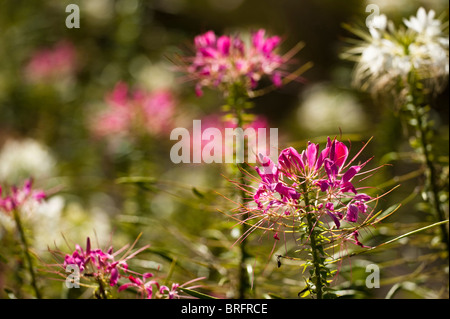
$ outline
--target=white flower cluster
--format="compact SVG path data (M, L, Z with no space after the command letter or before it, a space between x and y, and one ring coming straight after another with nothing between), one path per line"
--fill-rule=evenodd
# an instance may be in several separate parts
M449 37L444 32L445 26L440 20L435 18L435 13L432 9L427 13L424 8L420 8L415 16L403 20L404 25L397 29L392 22L387 19L385 15L379 15L373 18L369 28L370 35L366 36L362 45L353 48L347 52L358 57L354 80L356 85L366 90L371 90L375 92L385 89L399 81L406 81L409 74L414 71L418 78L427 83L429 87L437 91L441 90L449 75Z
M11 139L6 141L2 148L0 146L0 182L6 182L10 184L16 184L25 179L32 177L36 179L51 177L55 172L56 161L47 147L34 139L29 139L17 140Z

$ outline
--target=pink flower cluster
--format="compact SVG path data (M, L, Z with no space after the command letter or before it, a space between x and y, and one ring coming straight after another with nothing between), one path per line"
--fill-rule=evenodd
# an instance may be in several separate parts
M130 92L126 83L119 82L112 91L106 97L106 101L108 108L103 112L94 117L91 126L93 131L96 136L100 137L118 134L125 134L137 131L142 128L147 132L153 135L157 135L168 131L170 127L170 123L175 111L175 101L173 95L170 91L161 89L156 91L148 92L141 90L135 90Z
M266 37L264 29L261 29L251 35L251 42L248 46L239 36L231 36L223 35L218 38L213 31L209 31L194 38L194 42L196 51L196 55L192 59L187 69L188 76L197 81L196 88L196 95L201 96L203 87L213 87L226 86L237 83L243 84L248 90L255 89L258 83L263 76L270 77L274 85L278 87L282 85L282 79L280 68L286 61L279 55L274 52L281 40L279 36Z
M3 197L2 188L0 185L0 211L3 211L9 213L16 209L20 209L23 207L33 206L35 204L39 204L42 200L46 198L46 194L41 190L32 190L32 180L30 179L25 181L23 188L18 188L14 186L11 189L10 195Z
M178 293L178 289L180 285L176 283L172 284L171 288L164 285L160 285L157 280L151 279L153 280L147 280L155 276L151 273L145 273L142 275L142 279L135 277L131 275L128 278L130 282L124 284L119 287L119 292L131 287L137 289L141 297L148 299L152 299L153 295L153 286L157 286L156 287L159 293L162 297L166 292L168 299L173 299L179 297Z
M110 286L116 286L121 278L129 281L119 286L118 292L122 292L128 288L132 288L136 289L141 297L149 299L156 298L167 298L169 299L180 298L178 288L185 286L193 282L203 279L204 278L197 278L180 285L176 283L172 284L170 288L165 285L160 285L152 273L147 273L141 274L129 269L127 262L129 260L150 246L146 245L128 256L117 259L117 255L126 248L126 246L113 253L113 248L111 247L105 252L101 249L92 249L90 239L88 236L85 250L77 244L72 254L66 254L64 260L63 266L65 270L70 265L78 267L80 274L87 278L93 278L97 280L104 280L108 281ZM188 289L193 289L200 286L192 286ZM154 292L154 287L157 287L157 293Z
M346 163L349 152L344 143L329 138L325 150L319 151L319 144L308 143L307 149L299 153L292 147L285 149L280 153L277 166L268 157L260 155L261 168L255 167L261 179L259 186L254 194L253 198L259 209L264 213L284 216L295 215L299 210L308 213L327 214L339 230L342 219L348 222L356 222L360 213L366 213L368 208L367 204L372 198L366 194L358 192L353 180L367 162L359 165L350 166L352 162ZM314 207L305 207L301 202L309 195L314 193Z
M109 278L110 285L113 286L117 284L119 277L119 269L120 269L126 272L128 268L126 261L122 260L117 262L112 252L112 246L107 252L103 252L101 249L91 249L90 238L87 237L86 250L83 250L77 243L75 251L71 255L67 254L65 257L63 265L65 269L69 265L77 265L81 273L90 273L93 277L105 276Z
M53 81L68 76L72 76L76 69L76 53L74 47L70 42L64 41L60 41L52 48L42 49L34 53L25 68L25 75L31 82L48 81Z

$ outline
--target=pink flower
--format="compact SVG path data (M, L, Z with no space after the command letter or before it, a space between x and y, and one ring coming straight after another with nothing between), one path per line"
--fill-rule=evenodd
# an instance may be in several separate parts
M324 169L329 179L320 179L316 181L322 192L327 192L330 194L335 192L346 193L350 192L356 195L357 191L352 183L352 180L357 173L359 173L366 163L352 166L344 173L341 173L348 155L348 149L342 142L328 140L327 148L328 150L328 158L324 158Z
M279 172L277 166L272 162L270 158L266 156L262 156L262 154L259 154L261 166L262 166L262 170L261 171L259 167L255 167L255 169L260 176L262 180L262 182L266 184L270 189L274 188L277 183L278 183L279 177Z
M350 164L345 165L349 152L344 143L329 138L325 149L320 151L319 144L308 143L307 148L300 153L292 147L287 148L281 151L277 165L264 156L260 155L261 166L255 168L261 179L258 187L253 194L253 198L258 208L262 213L261 217L271 220L277 216L281 218L286 215L292 215L299 214L299 208L309 212L312 207L302 207L300 201L310 194L315 194L316 198L315 208L318 214L324 213L331 218L337 228L339 228L343 219L349 222L356 222L360 213L366 213L368 208L367 202L373 199L365 194L357 192L353 179L359 173L366 163L351 166L347 169Z
M280 70L287 61L274 52L282 40L277 36L266 37L266 31L261 29L252 34L250 43L245 43L238 35L230 36L224 35L217 37L213 31L209 31L205 33L195 37L194 41L196 52L195 56L187 59L188 64L184 71L187 75L187 77L197 82L195 88L197 96L202 96L202 87L220 88L226 91L229 86L235 84L240 83L244 85L249 91L255 89L261 79L266 76L272 80L273 84L277 87L282 86L282 73Z
M42 49L34 53L25 68L25 75L31 82L48 81L56 81L65 77L72 77L76 69L76 54L74 46L69 42L65 41L61 41L51 48Z
M39 204L42 200L46 198L46 194L41 190L32 190L32 179L25 180L24 187L20 188L14 187L16 186L11 187L10 195L3 197L3 191L0 185L0 211L4 211L9 213L16 209L20 209L26 206Z
M161 286L160 289L160 294L165 294L167 291L168 295L168 299L174 299L177 295L178 297L178 288L180 285L176 283L172 284L172 285L170 289L166 286Z
M90 239L88 236L86 243L86 248L84 251L78 243L75 247L75 251L71 254L66 254L63 265L64 269L69 265L77 265L81 273L91 277L108 279L110 286L116 286L120 277L124 276L121 272L125 274L128 270L127 260L131 259L140 252L146 249L149 246L145 246L139 249L135 252L127 256L123 256L119 259L115 258L123 249L113 253L113 248L111 247L105 252L101 249L92 249Z
M158 281L152 273L145 273L141 275L142 279L131 275L126 278L130 281L120 286L118 291L121 292L129 288L134 288L138 293L141 298L150 299L154 298L159 299L165 299L167 294L167 299L182 298L179 294L179 288L182 288L191 283L204 279L204 277L197 278L189 281L181 285L177 283L173 283L170 288L165 285L160 285ZM200 287L197 285L188 287L187 289L192 289ZM153 289L154 285L157 289L156 294Z
M167 133L171 126L171 122L175 112L175 100L171 92L163 89L149 92L141 90L130 91L126 83L118 82L112 92L107 94L105 99L108 107L102 112L94 117L91 122L91 127L95 136L100 137L112 135L128 135L139 132L143 129L148 133L152 135L157 135Z
M144 93L142 100L142 106L144 113L146 124L145 124L147 129L151 134L156 135L161 133L165 133L169 132L172 119L175 114L175 101L173 95L169 90L161 89L162 90L153 91L146 95Z
M153 273L144 273L142 276L142 280L139 278L130 275L126 278L128 278L130 282L124 284L119 287L118 291L120 292L128 288L133 287L137 289L140 294L141 298L152 299L153 293L153 285L156 285L159 290L159 283L155 280L146 280L153 277Z
M94 277L98 277L100 273L109 276L110 285L112 286L116 285L119 277L119 273L118 268L126 271L128 267L125 261L115 261L111 247L106 253L99 249L91 250L90 238L87 238L86 251L84 251L77 243L75 251L71 255L67 254L65 257L63 265L65 269L69 264L76 264L79 268L80 272L91 272Z

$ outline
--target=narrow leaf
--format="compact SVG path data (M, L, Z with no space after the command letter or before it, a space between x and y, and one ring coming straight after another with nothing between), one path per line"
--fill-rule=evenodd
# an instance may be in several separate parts
M202 293L189 289L180 287L177 289L179 289L183 292L191 296L201 299L218 299L218 298Z

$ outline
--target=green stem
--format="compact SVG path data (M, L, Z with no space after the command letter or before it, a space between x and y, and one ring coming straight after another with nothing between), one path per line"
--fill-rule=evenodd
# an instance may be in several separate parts
M249 255L247 251L246 239L244 238L240 245L240 254L239 277L239 284L238 299L244 299L250 287L249 284L249 275L247 269L247 259ZM245 237L248 230L248 226L246 222L243 222L241 226L241 232ZM244 176L243 172L239 169L239 180L242 185L246 185ZM242 189L240 192L241 203L245 206L245 193ZM244 221L248 218L248 213L245 213L241 216L241 220Z
M315 284L315 290L317 299L323 299L323 286L324 278L322 278L321 267L322 267L321 258L319 250L319 244L315 234L317 233L314 229L317 220L312 213L307 213L307 227L310 240L311 253L312 257L312 261L314 269L313 283ZM308 196L307 186L305 181L304 188L304 195L305 207L309 208L310 204Z
M424 102L426 96L422 91L416 78L412 74L409 79L409 99L412 105L409 109L410 110L415 121L413 125L419 142L423 157L423 161L426 168L425 172L426 182L425 191L427 194L427 200L432 208L437 222L444 221L445 219L445 215L440 202L439 196L438 175L433 161L431 149L432 145L429 140L428 135L432 133L423 108ZM449 236L445 224L440 224L440 232L441 240L446 246L447 250L449 250Z
M427 124L425 123L426 119L422 116L421 116L416 103L414 103L414 115L417 122L416 124L416 128L424 158L424 162L426 166L427 189L429 189L427 196L429 202L435 212L435 216L436 222L445 221L445 216L440 204L439 193L439 188L436 182L437 180L437 172L432 160L432 155L430 151L430 147L431 143L428 141L427 134ZM441 240L449 250L449 237L445 223L440 225Z
M245 104L247 103L249 97L244 87L238 83L230 87L229 95L227 101L228 104L231 110L235 112L235 116L237 120L237 128L243 129L245 123L243 115L244 115ZM240 249L239 275L238 298L241 299L245 299L250 288L249 279L249 275L247 269L247 260L249 256L247 249L247 241L245 237L241 240ZM245 163L236 163L237 173L238 174L237 178L241 186L239 193L240 200L242 205L245 205L246 201L246 195L245 190L247 183L245 176ZM243 222L241 226L241 234L245 236L249 228L248 224ZM245 221L248 217L248 213L243 213L241 216L241 221ZM244 160L246 157L246 152L244 152ZM245 144L243 149L246 150Z
M249 275L247 269L247 259L249 255L247 251L247 242L245 238L241 241L240 250L240 254L239 281L239 299L244 299L250 287L249 282ZM241 164L237 163L239 183L240 183L242 188L247 187L247 182L245 178L245 172L244 174L245 164ZM242 111L239 107L236 110L237 121L238 119L237 128L243 128L244 122L243 124ZM241 204L245 206L246 200L246 195L244 189L241 189L239 195L241 200ZM243 222L241 228L241 232L244 237L247 232L249 227L247 223ZM248 217L248 213L243 213L240 220L245 221ZM246 155L244 151L244 159Z
M19 212L15 209L13 211L14 218L19 232L21 242L23 246L26 260L28 265L28 269L31 277L31 283L35 293L36 297L36 298L41 299L41 295L39 290L37 286L37 283L31 256L29 251L29 247L25 234L22 224Z
M98 292L100 293L96 293L97 298L100 299L108 299L107 296L104 286L103 282L103 278L97 277L97 281L99 286L98 288Z

